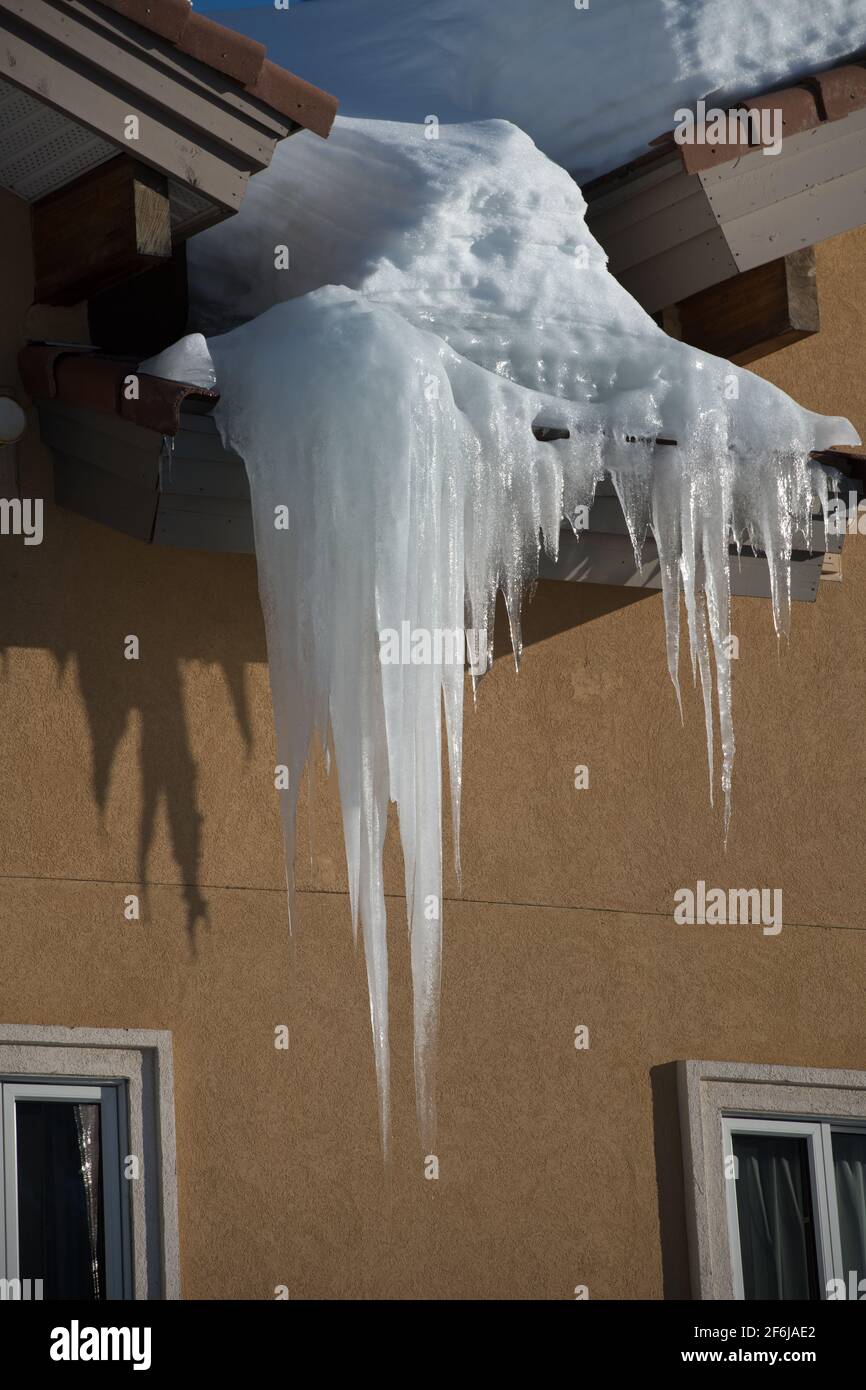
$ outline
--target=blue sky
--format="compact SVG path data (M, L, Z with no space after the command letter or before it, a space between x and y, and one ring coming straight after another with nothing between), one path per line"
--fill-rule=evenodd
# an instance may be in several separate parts
M194 0L194 8L200 13L205 14L227 9L245 9L256 8L268 3L268 0ZM301 3L309 3L311 0L291 0L291 7Z

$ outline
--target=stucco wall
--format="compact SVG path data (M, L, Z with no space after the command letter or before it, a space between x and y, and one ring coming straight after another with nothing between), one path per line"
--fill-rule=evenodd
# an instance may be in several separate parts
M523 671L500 659L466 714L462 892L448 872L440 1072L439 1181L425 1181L413 1118L408 960L397 841L390 835L394 1152L389 1184L381 1166L363 961L353 953L335 786L317 772L314 805L303 795L295 937L288 941L263 634L252 559L152 549L49 507L42 547L0 537L0 760L0 1021L170 1029L174 1037L182 1272L186 1297L268 1298L284 1283L293 1297L568 1298L584 1283L593 1298L687 1296L688 1281L673 1062L689 1056L865 1069L866 875L857 838L863 812L866 540L847 539L843 583L822 585L817 604L796 606L791 644L778 655L767 602L734 600L736 756L734 819L725 853L719 808L709 808L701 704L687 686L683 729L665 670L661 599L587 586L542 584L529 611ZM866 306L866 233L856 232L818 249L823 332L758 366L811 407L848 415L866 435L866 390L859 349ZM774 938L753 927L677 927L672 920L673 892L702 878L710 885L783 889L784 929ZM27 211L5 197L0 206L0 298L21 293ZM21 458L27 492L51 488L33 414ZM20 327L13 314L0 319L0 366L9 379ZM142 921L124 921L123 898L142 894ZM123 638L139 635L141 660L124 661ZM275 1025L290 1026L289 1052L273 1048ZM590 766L590 789L574 790L575 764ZM590 1050L574 1050L575 1025L589 1026Z

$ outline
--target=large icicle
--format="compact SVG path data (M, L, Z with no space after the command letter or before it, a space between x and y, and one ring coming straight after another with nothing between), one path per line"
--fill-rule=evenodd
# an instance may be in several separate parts
M808 534L813 493L821 488L809 451L859 441L847 421L814 416L758 377L670 340L608 274L604 255L586 230L580 189L515 127L499 119L443 127L438 140L428 140L422 116L415 122L341 118L326 145L300 134L278 149L272 169L253 181L240 216L194 240L190 249L195 326L206 331L222 395L216 418L224 437L244 458L249 473L280 761L291 769L283 807L289 880L293 861L295 806L302 771L314 733L333 744L341 798L353 919L363 930L384 1144L388 1143L388 976L382 854L389 798L398 804L414 987L416 1081L422 1141L429 1152L435 1126L435 1063L442 927L442 708L454 810L459 811L464 670L441 650L419 664L384 661L383 633L485 631L491 645L496 592L505 592L517 653L521 602L536 573L541 543L555 554L561 517L573 517L606 474L614 481L637 549L651 527L661 559L670 674L677 688L681 595L684 602L693 671L702 680L712 785L714 691L719 720L725 826L729 817L734 747L728 657L730 539L749 540L768 554L777 631L789 621L788 563L795 535ZM569 438L539 444L533 424L568 429ZM291 271L275 269L281 244L290 248ZM289 508L289 530L273 525L279 507ZM654 447L659 436L677 440L676 447Z
M296 789L313 732L332 737L340 784L353 919L363 924L384 1143L388 1132L387 951L382 855L388 798L397 802L405 866L415 1007L416 1073L422 1140L428 1152L433 1143L435 1054L441 951L441 708L446 705L452 790L460 789L463 661L392 664L379 659L383 632L448 633L464 626L492 634L496 590L504 589L518 642L521 598L537 572L540 537L555 554L561 518L591 502L597 480L611 474L638 546L652 525L662 563L671 673L677 679L679 588L685 596L692 657L703 682L712 777L711 638L720 721L725 824L729 815L733 745L728 658L728 544L732 531L766 550L775 581L774 612L780 631L787 621L787 565L795 530L807 530L815 485L808 451L856 437L846 423L809 415L756 377L739 372L740 399L729 405L722 388L733 369L675 343L642 316L642 335L655 339L655 364L644 383L596 325L597 351L578 360L592 386L579 402L528 389L480 366L388 308L347 289L325 288L275 307L210 344L223 396L217 414L226 440L247 460L280 755L291 769L291 789L284 808L288 864L293 862ZM566 425L571 438L550 444L536 442L532 427L540 422ZM677 449L625 442L674 432ZM289 507L290 530L273 525L279 507ZM623 294L599 265L612 301ZM620 393L609 385L622 372L630 381Z

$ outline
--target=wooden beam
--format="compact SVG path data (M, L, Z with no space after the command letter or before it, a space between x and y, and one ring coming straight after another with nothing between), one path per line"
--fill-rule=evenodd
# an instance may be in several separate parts
M170 206L166 177L126 155L121 155L32 205L32 223L36 303L72 304L140 272L166 261L172 253Z
M140 125L134 153L139 160L182 183L212 201L214 222L240 209L250 172L235 142L234 124L226 113L215 113L211 134L199 133L177 111L160 106L146 91L132 85L127 77L123 48L118 47L115 73L111 77L9 14L4 6L0 8L0 32L5 60L3 78L125 151L130 146L125 134L129 114L138 116Z
M817 332L820 327L814 248L807 247L726 280L666 308L662 314L662 324L667 332L689 344L740 365L745 365Z
M176 119L182 117L199 136L222 134L222 94L201 92L184 73L183 86L174 72L163 70L162 42L153 34L100 7L67 0L59 8L54 0L0 0L0 9L15 13L73 63L81 61L113 81L122 80L153 103L156 108ZM251 169L265 168L271 160L275 137L254 127L250 123L235 121L232 144L249 162ZM170 55L182 56L169 44L165 45ZM285 121L280 134L287 134L290 124ZM206 69L213 79L218 74ZM129 110L139 111L137 104Z

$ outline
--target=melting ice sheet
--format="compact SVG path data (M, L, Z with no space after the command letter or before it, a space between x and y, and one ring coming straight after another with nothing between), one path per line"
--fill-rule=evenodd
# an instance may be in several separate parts
M578 185L515 126L499 119L450 124L429 140L422 121L340 118L327 144L302 134L278 147L272 169L252 182L241 215L191 243L195 323L211 337L186 340L174 371L207 373L209 347L222 396L215 416L224 439L244 458L249 476L280 761L291 771L283 808L290 882L297 792L313 734L332 745L339 782L353 919L364 935L384 1147L388 1146L388 975L382 857L389 799L398 804L414 990L416 1084L422 1143L430 1151L435 1126L435 1067L442 931L442 748L445 741L456 837L460 803L464 668L441 645L421 664L382 661L379 641L385 631L485 631L492 645L495 593L504 591L518 657L521 602L537 571L541 546L556 554L561 519L574 517L606 474L614 481L637 552L651 527L661 559L669 670L678 692L680 616L684 611L692 669L703 687L711 784L719 782L728 824L734 744L726 638L729 632L728 542L746 539L767 553L777 631L788 626L790 553L797 534L808 542L813 494L826 498L824 475L810 464L809 451L859 442L848 421L814 415L756 376L669 339L607 272L604 254L587 231ZM540 444L532 432L540 424L566 429L569 438ZM721 733L720 769L713 773L713 694ZM289 508L289 530L274 525L279 508ZM653 448L657 436L676 439L676 448Z

